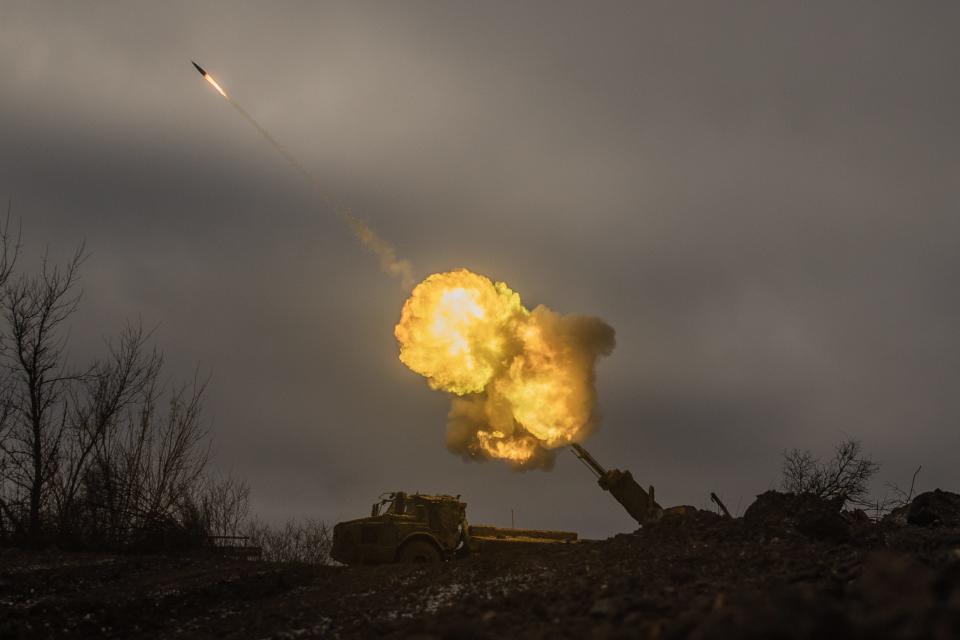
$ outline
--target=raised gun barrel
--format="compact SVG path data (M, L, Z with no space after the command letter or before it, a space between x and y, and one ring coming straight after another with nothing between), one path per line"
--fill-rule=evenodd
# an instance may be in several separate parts
M607 472L605 468L586 450L580 445L576 443L572 443L571 446L575 456L579 459L600 478L604 476Z
M646 492L633 478L629 471L622 471L617 469L607 470L587 451L580 444L572 443L571 448L575 456L596 474L599 486L612 495L640 525L659 519L662 509L654 498L654 489L651 485Z

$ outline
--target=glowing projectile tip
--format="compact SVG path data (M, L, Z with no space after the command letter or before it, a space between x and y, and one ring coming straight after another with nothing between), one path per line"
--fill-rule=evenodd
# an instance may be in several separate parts
M226 93L220 86L212 77L208 72L195 62L191 60L191 62L197 71L202 75L205 80L209 83L225 98L229 100L229 97Z

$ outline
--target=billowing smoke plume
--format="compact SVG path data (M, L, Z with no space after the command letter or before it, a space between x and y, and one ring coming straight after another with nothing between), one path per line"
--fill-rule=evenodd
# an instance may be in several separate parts
M449 450L471 460L504 459L517 468L551 468L555 449L583 440L596 428L599 419L595 386L595 364L598 357L611 354L614 344L614 330L599 318L560 315L541 305L531 312L521 305L519 296L504 284L463 269L431 275L415 287L403 308L395 333L400 346L400 359L414 371L424 376L432 388L453 394L446 440Z

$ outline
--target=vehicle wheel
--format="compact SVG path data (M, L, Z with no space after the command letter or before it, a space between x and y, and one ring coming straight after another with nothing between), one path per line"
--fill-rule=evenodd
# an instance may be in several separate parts
M441 555L438 549L432 544L424 540L413 540L403 545L398 554L398 561L401 563L433 563L441 561Z

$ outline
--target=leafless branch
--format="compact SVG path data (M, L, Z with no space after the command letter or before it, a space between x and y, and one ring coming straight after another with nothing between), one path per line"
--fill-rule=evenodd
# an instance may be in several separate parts
M879 465L862 452L862 447L859 441L847 438L836 447L833 459L826 463L822 463L808 450L795 449L784 452L782 485L785 490L796 493L811 493L827 500L837 499L861 506L872 506L867 497L869 492L868 482L879 469Z

